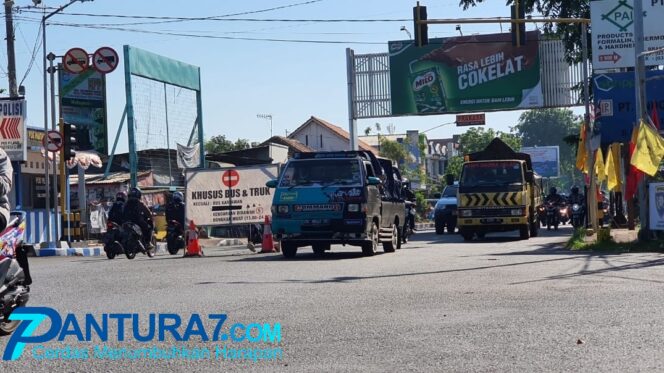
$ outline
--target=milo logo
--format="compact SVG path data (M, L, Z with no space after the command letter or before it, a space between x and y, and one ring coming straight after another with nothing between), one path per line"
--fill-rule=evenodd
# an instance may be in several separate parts
M418 76L417 76L413 82L413 90L417 92L421 90L422 88L430 86L434 84L436 80L436 76L434 71L430 71L422 75Z

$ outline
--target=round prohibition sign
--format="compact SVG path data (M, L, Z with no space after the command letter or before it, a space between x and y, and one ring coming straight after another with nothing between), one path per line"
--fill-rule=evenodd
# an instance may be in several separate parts
M87 69L89 65L89 60L88 55L86 51L80 48L72 48L66 52L63 58L63 66L65 70L71 73L76 74L80 73Z
M235 170L226 170L222 175L222 183L226 186L230 188L235 187L239 182L240 178L239 173Z
M62 146L62 135L57 131L48 131L46 136L43 137L42 143L44 147L47 151L54 152L61 150Z
M101 47L95 51L92 57L92 63L94 68L99 72L103 74L109 73L113 71L117 68L119 61L119 57L116 51L109 47Z

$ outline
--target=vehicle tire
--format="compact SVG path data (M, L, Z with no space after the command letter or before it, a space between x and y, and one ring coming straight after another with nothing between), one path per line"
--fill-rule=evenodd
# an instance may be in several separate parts
M405 223L402 229L401 237L402 243L407 243L409 238L408 233L409 229L407 225L409 223L407 222Z
M399 250L401 249L402 245L402 240L403 230L397 226L397 244L396 249Z
M547 224L547 230L551 230L551 225L549 224Z
M376 253L378 244L378 233L379 229L377 224L373 222L371 231L369 233L370 238L370 242L362 243L362 252L364 256L372 256Z
M479 240L480 239L484 239L486 235L486 233L484 232L480 232L476 233L476 234Z
M460 233L465 241L467 242L472 241L474 234L473 232L465 229L460 229Z
M326 250L330 250L331 246L330 244L313 244L312 247L313 251L316 256L322 256L324 255Z
M114 259L115 257L115 253L109 250L107 250L106 253L107 258L110 260Z
M441 235L444 234L445 226L444 222L440 221L441 220L436 220L435 223L435 232L437 235Z
M554 230L558 230L559 226L559 224L555 224L554 226Z
M520 239L525 240L529 239L530 237L530 229L529 225L523 225L525 226L521 226L519 230L520 234Z
M20 322L20 320L10 320L12 321L7 320L9 321L4 321L0 322L0 336L3 336L8 335L14 332L18 326Z
M297 247L291 243L287 243L282 241L281 246L282 253L285 258L289 258L290 259L295 257L297 253Z
M170 247L170 246L167 248L170 255L176 255L178 253L179 249L175 247Z
M533 237L537 237L539 232L539 224L536 222L530 224L530 236Z
M447 226L447 233L452 234L454 234L455 233L456 225L455 223L448 223Z
M150 258L151 258L155 256L155 252L156 248L152 248L154 249L146 249L146 255Z
M383 242L383 248L384 252L389 253L393 252L396 250L398 243L399 239L398 234L398 228L396 224L397 223L393 223L392 228L391 240L387 242Z
M125 251L125 254L128 260L129 258L130 260L135 258L136 254L136 252L133 252Z

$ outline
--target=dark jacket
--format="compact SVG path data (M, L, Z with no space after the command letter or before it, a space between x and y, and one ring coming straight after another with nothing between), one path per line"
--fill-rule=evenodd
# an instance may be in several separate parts
M130 198L125 204L123 210L123 221L127 221L132 222L138 225L143 229L150 228L154 228L153 222L152 215L148 207L139 200Z
M125 204L125 202L121 201L114 202L114 203L109 211L108 216L108 221L113 222L120 225L123 221L123 208Z
M9 194L11 190L12 186L12 180L13 168L6 152L0 147L0 214L4 217L4 221L8 222L11 208L9 202Z
M577 204L584 205L585 203L585 198L582 194L578 193L576 195L571 193L568 199L570 204Z
M183 230L185 226L185 207L184 203L180 202L179 203L175 202L172 202L167 205L165 213L167 222L174 220L180 224Z

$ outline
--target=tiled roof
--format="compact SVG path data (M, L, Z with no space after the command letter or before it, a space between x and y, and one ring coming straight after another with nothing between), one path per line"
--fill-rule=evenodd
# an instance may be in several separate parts
M313 121L325 127L340 137L350 142L350 133L342 128L315 116L311 116L310 120L306 122L292 133L289 137L297 132ZM369 151L376 153L378 152L370 145L363 141L358 139L358 148L362 150Z
M283 145L287 146L291 148L297 152L313 152L313 149L303 144L297 140L281 136L274 136L269 139L260 145L266 145L269 143L274 143Z

